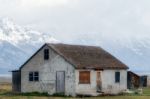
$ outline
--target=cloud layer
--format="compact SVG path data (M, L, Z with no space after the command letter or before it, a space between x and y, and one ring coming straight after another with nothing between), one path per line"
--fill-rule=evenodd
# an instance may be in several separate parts
M136 66L141 66L145 67L149 72L150 70L148 61L148 57L150 57L149 51L150 47L150 28L149 30L150 24L150 0L0 0L0 18L6 17L11 18L15 22L21 25L30 27L36 30L47 33L51 35L57 39L63 42L70 43L78 43L94 45L99 45L105 48L114 54L126 63L134 67L139 70L143 67L136 68ZM127 57L132 57L132 60ZM139 55L137 58L137 54Z
M136 35L140 37L143 36L149 36L150 34L149 25L150 27L150 6L149 8L150 1L148 0L140 1L142 0L86 0L0 0L0 17L8 17L12 19L18 23L22 25L29 25L32 27L48 33L50 33L56 37L56 38L64 40L69 38L72 37L78 38L79 35L86 34L87 36L91 36L93 32L100 36L103 35L107 37L108 36L129 37L133 37Z

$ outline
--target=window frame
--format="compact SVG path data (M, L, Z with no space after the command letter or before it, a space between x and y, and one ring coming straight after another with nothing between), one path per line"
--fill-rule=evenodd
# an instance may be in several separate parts
M31 82L38 82L39 80L39 72L37 71L31 71L30 73L29 71L28 80Z
M33 72L29 72L29 81L34 81L33 74L34 76Z
M49 49L44 49L44 60L49 60Z
M115 73L115 83L120 83L120 77L121 79L120 75L120 72L118 71L116 72Z
M79 84L91 84L91 72L89 71L79 71ZM83 76L82 74L84 74L85 77L85 73L89 73L87 75L88 79L87 77L87 83L85 80L84 82L82 78L84 77ZM82 76L81 77L81 75L82 75Z

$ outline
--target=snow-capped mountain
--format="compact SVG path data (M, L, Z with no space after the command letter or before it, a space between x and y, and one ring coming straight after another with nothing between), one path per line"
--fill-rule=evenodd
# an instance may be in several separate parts
M46 42L59 42L48 34L38 32L31 29L14 24L11 20L10 20L6 18L1 20L0 21L0 75L3 74L8 74L8 71L11 70L18 69L20 65L21 65L40 47ZM115 56L120 60L130 67L130 70L137 72L135 73L144 74L150 74L150 37L145 35L141 36L140 37L135 35L134 37L114 37L110 37L101 35L101 36L94 34L91 36L82 35L77 38L72 38L65 41L63 42L75 44L93 45L100 46Z
M40 47L46 42L54 43L59 41L50 36L50 35L38 32L25 27L22 27L13 23L10 19L6 18L0 20L0 74L6 73L7 74L9 69L10 70L16 69L28 58Z
M106 45L103 45L105 49L106 49L113 54L119 59L129 66L130 68L130 70L134 71L139 74L146 74L150 75L150 57L149 59L150 55L150 38L148 37L143 37L141 38L124 39L120 40L122 39L115 41L117 42L111 42L111 45L110 43ZM121 41L124 40L126 41Z

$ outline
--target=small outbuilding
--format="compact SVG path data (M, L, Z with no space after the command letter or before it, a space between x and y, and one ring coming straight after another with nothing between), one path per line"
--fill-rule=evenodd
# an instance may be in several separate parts
M140 76L137 74L131 71L128 71L127 76L127 85L128 89L135 89L140 87Z
M147 87L147 77L149 76L146 75L144 75L140 77L140 86L143 87Z
M127 71L128 67L123 63L119 60L103 49L99 47L93 46L74 45L62 44L52 44L46 43L31 57L18 69L20 70L14 71L12 73L13 87L13 91L19 91L23 93L28 92L36 92L34 91L42 92L46 92L51 95L57 93L62 93L66 95L68 95L75 96L79 94L86 95L91 95L95 96L101 94L99 93L116 94L121 93L127 89Z
M13 71L12 72L12 88L13 92L21 92L21 74L19 70L15 70Z
M147 76L147 87L150 87L150 76Z

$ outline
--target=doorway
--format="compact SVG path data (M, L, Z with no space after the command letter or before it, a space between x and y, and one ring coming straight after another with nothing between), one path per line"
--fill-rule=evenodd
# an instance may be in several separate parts
M101 72L99 71L97 71L96 81L97 85L97 92L101 92L102 86L101 76Z
M56 74L56 93L65 93L65 71L57 71Z

